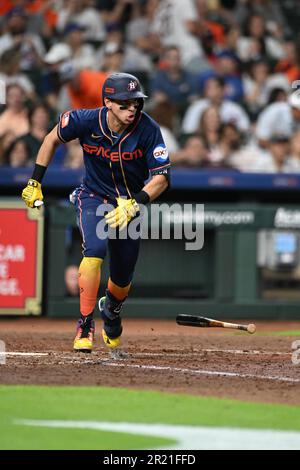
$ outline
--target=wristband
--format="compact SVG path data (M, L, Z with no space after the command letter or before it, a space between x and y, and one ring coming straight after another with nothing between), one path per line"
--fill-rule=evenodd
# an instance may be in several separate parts
M137 203L139 203L145 205L150 201L150 197L148 193L147 192L143 190L133 196Z
M41 183L41 182L46 171L47 167L37 164L35 164L34 170L32 175L32 179L33 179Z

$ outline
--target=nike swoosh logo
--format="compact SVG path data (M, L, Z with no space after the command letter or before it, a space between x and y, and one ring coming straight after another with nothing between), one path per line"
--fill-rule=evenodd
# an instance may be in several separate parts
M104 137L101 135L91 134L91 137L95 139L98 139Z

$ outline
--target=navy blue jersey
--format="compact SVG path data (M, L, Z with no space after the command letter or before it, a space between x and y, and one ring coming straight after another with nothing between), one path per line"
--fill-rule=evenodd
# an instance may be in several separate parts
M103 196L107 195L114 197L123 196L132 197L144 187L144 182L149 178L149 172L153 175L166 172L170 165L167 149L161 134L159 126L150 116L143 112L140 113L134 123L129 126L121 135L114 135L109 129L107 123L107 107L95 109L84 109L69 111L60 116L58 128L58 136L64 143L78 138L82 147L86 172L83 184L90 191Z

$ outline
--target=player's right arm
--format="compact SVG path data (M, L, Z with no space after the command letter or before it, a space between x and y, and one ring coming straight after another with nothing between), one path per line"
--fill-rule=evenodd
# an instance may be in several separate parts
M31 208L39 208L43 203L43 197L41 183L46 170L54 154L56 147L62 142L58 136L58 126L56 125L46 136L41 146L37 156L36 162L32 176L27 182L27 186L23 189L22 194L22 198L27 206Z
M59 137L58 136L58 125L56 125L46 136L41 146L37 156L36 163L37 164L43 166L47 168L47 167L51 161L57 146L62 143Z

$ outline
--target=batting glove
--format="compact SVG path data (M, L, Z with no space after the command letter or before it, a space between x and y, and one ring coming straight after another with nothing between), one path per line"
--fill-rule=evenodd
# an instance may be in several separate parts
M139 206L135 199L124 199L119 197L117 200L117 207L111 211L105 216L106 222L112 229L117 227L121 230L126 227L132 218L137 214L139 210Z
M33 179L29 179L26 188L23 189L22 194L22 198L27 206L31 208L35 208L33 207L39 208L43 203L43 196L42 192L41 183Z

